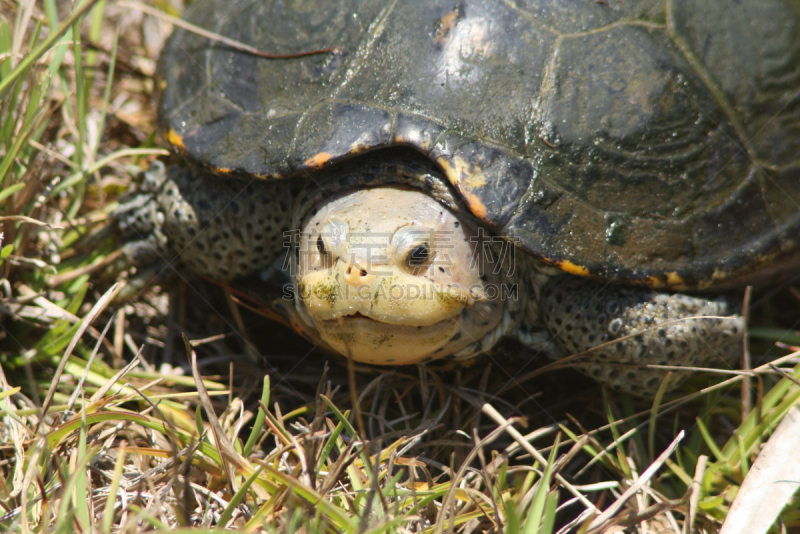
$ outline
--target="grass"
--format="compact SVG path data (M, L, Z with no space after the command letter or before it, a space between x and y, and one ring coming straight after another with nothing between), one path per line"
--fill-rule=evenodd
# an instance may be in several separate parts
M581 379L565 370L511 382L503 353L466 368L441 372L422 367L390 370L357 369L358 387L351 383L348 365L317 353L289 334L269 329L266 343L246 327L252 320L217 288L200 285L149 286L133 271L118 277L118 240L107 217L138 168L167 153L156 146L150 97L155 54L169 27L128 7L97 0L67 4L4 0L0 18L0 219L3 225L0 271L2 330L0 345L0 532L206 531L221 527L270 532L600 532L717 531L758 452L786 412L800 401L798 350L775 347L773 341L800 344L781 322L781 314L762 305L752 337L761 339L760 353L787 376L764 364L748 375L697 375L676 391L649 402L604 393L590 384L565 391L559 384ZM775 531L800 529L800 508L796 501L787 506ZM265 363L261 357L265 345L271 347Z

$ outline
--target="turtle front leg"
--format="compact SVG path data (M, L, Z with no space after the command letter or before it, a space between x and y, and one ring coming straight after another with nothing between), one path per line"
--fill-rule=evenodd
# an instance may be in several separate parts
M703 297L655 292L647 288L622 286L591 281L571 276L557 276L543 287L540 303L542 319L565 355L581 353L597 347L579 360L593 364L578 367L584 372L614 389L640 396L653 396L668 370L643 368L643 365L660 365L731 368L737 364L742 352L744 327L738 302L726 296ZM674 387L689 375L685 371L673 374L670 384Z
M227 281L257 273L268 268L286 252L284 237L290 225L293 200L291 185L286 182L267 182L256 179L230 179L175 166L168 168L156 161L142 174L140 187L123 202L114 214L123 233L129 240L123 247L123 254L136 265L144 266L159 262L180 263L195 273L220 281Z

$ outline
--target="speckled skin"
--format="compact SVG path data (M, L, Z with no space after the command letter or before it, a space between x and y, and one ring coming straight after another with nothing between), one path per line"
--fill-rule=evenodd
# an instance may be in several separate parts
M138 193L116 211L120 229L133 240L125 246L125 254L138 264L178 260L197 274L223 281L227 281L263 270L273 263L285 250L284 242L292 219L292 209L298 185L293 183L252 180L209 180L197 182L190 169L173 166L167 170L158 160L143 174Z
M520 287L516 295L504 301L502 315L493 328L465 346L461 337L469 331L458 331L459 342L450 343L453 349L430 355L422 361L440 358L466 359L488 351L504 336L514 337L534 351L558 358L590 349L604 343L610 344L590 352L580 360L591 364L578 367L591 376L617 390L652 396L667 371L641 368L643 364L705 366L734 366L741 351L743 325L735 300L720 296L693 296L655 292L647 288L612 285L560 273L521 252L514 256L515 269L501 271L502 282ZM140 190L117 210L120 226L131 240L123 250L134 263L145 264L159 259L179 262L195 272L224 282L265 270L285 253L286 232L314 213L334 193L375 184L393 184L422 190L435 203L477 228L474 218L456 199L432 166L415 160L369 160L316 176L313 185L298 186L298 181L270 182L255 180L223 180L187 169L171 168L167 174L159 163L146 172ZM313 337L321 335L305 313L304 330ZM670 384L676 385L688 374L679 372ZM376 352L373 362L389 364ZM306 307L298 298L295 303L299 310Z
M563 354L588 353L578 361L582 362L580 369L600 382L637 395L652 395L663 380L667 370L640 368L649 365L730 368L737 366L743 347L743 323L736 300L725 296L696 296L662 293L639 287L631 287L591 281L569 276L556 276L544 285L539 304L544 324L553 335ZM671 380L672 386L679 385L689 373L676 373Z

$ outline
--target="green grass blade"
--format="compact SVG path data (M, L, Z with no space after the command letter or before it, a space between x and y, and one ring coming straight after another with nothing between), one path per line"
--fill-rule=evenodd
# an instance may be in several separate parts
M256 416L250 436L245 444L242 452L244 457L248 457L258 440L266 418L266 414L263 408L259 407ZM262 389L261 404L265 407L269 405L270 391L270 380L269 375L265 375Z
M18 78L37 60L54 45L59 38L63 35L90 9L100 0L87 0L80 6L60 25L56 31L51 33L37 48L23 58L22 60L10 74L0 82L0 98L13 82Z

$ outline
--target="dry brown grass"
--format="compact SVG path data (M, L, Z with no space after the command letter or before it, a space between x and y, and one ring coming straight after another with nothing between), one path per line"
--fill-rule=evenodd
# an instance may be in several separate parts
M544 362L521 359L519 348L509 345L471 367L452 370L356 368L320 352L280 327L265 327L257 316L237 307L224 290L203 282L186 283L122 268L118 256L119 241L107 217L139 168L166 152L157 147L151 98L155 58L170 25L127 4L97 1L71 30L41 47L78 8L67 3L2 0L0 14L0 213L3 229L0 299L0 532L122 531L229 528L276 532L537 532L613 532L625 526L636 533L681 530L688 519L698 532L715 532L761 445L789 409L800 401L800 386L766 366L757 367L753 408L746 414L738 376L697 376L676 394L651 403L609 395L568 369L534 376L528 372ZM754 333L800 344L787 329L792 320L761 307L763 327ZM765 343L762 353L795 379L800 377L797 355ZM786 528L800 528L800 513L795 502L783 512ZM658 456L672 444L677 448L667 458Z

